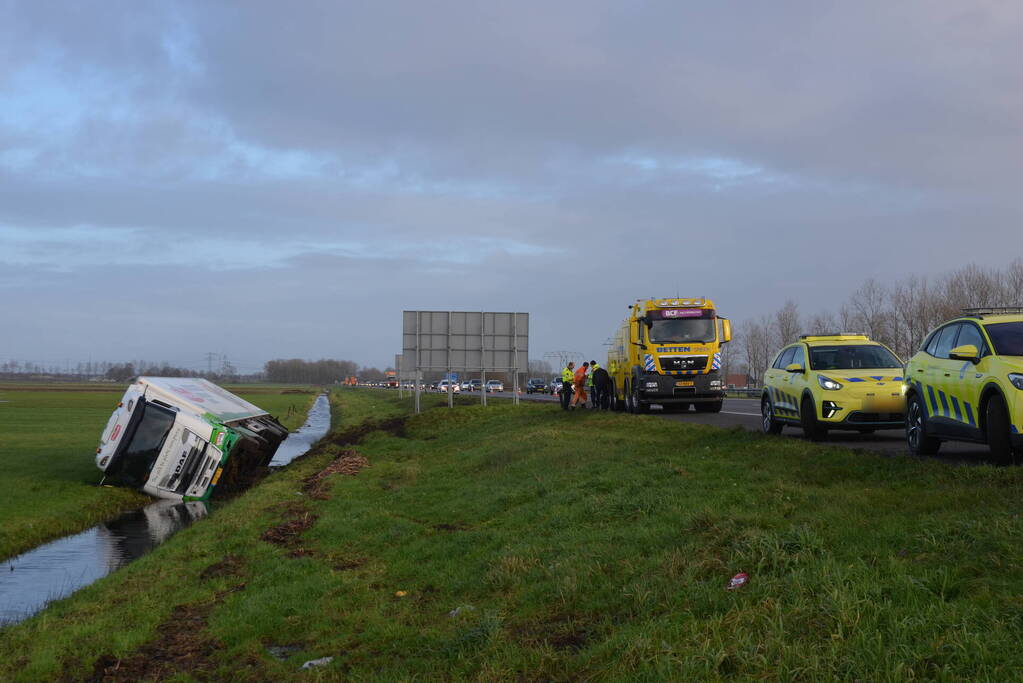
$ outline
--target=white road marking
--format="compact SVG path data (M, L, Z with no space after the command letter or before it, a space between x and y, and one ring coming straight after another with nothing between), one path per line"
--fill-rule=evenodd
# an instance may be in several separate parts
M762 415L759 413L735 412L729 411L719 411L723 414L741 415L748 416L754 416L759 417Z

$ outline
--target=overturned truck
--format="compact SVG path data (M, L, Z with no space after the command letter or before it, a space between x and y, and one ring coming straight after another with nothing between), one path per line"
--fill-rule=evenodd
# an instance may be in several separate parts
M127 484L155 497L183 501L204 501L245 488L266 473L270 461L289 431L265 411L207 380L191 378L139 377L128 388L104 429L96 455L96 464L108 478Z

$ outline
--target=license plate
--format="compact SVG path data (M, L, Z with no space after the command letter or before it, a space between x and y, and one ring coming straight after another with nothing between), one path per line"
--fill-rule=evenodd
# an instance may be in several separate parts
M675 384L676 387L691 387L695 385L695 382L691 380L685 380L681 381L676 381Z

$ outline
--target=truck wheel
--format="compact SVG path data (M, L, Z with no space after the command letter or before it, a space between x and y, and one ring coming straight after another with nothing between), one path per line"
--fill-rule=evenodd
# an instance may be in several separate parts
M708 413L720 413L723 407L723 401L715 401L717 402L705 403L699 403L695 404L697 412Z
M627 381L624 387L624 404L625 410L629 413L634 413L636 412L632 402L632 396L629 384Z
M632 391L632 403L634 408L634 412L638 414L647 413L649 410L649 405L643 402L640 398L638 385L634 385Z
M761 406L762 414L762 429L765 434L777 435L782 432L783 424L775 419L773 412L773 407L769 399L766 396L762 398Z
M998 395L994 395L988 401L986 408L986 422L987 440L991 453L992 459L999 464L1012 464L1013 457L1010 433L1008 412L1004 400Z
M916 394L911 394L907 402L906 423L906 435L908 448L911 454L919 456L937 454L941 444L940 440L927 434L926 419L922 399Z
M818 421L813 400L808 395L802 399L800 410L800 420L804 435L809 441L821 441L825 439L827 435L827 429Z

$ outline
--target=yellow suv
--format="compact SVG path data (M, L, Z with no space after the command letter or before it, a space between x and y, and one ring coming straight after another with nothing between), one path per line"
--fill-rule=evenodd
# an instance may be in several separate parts
M920 349L909 361L906 371L907 416L906 431L908 445L911 453L924 455L936 453L944 439L987 443L995 460L1006 463L1013 461L1013 452L1023 455L1023 312L1023 308L999 309L965 309L963 317L945 323L927 336Z
M903 393L903 362L885 346L863 335L839 334L835 335L802 335L799 341L782 348L765 374L761 403L763 432L773 434L779 434L785 425L801 426L806 437L815 441L825 439L828 429L847 429L868 433L878 429L904 428L905 401Z

